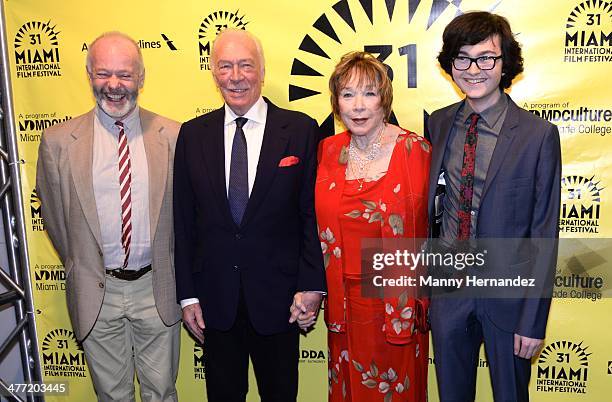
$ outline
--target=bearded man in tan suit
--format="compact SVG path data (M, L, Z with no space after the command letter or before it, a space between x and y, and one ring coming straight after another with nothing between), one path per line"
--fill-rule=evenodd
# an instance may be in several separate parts
M137 98L144 81L144 66L138 45L124 33L112 32L98 37L88 48L87 71L96 101L95 108L85 114L48 129L42 136L37 169L37 185L47 232L65 267L67 304L76 337L81 341L99 400L134 400L134 369L139 377L142 401L177 401L175 385L179 353L180 309L176 301L173 260L172 191L174 150L179 124L138 107Z

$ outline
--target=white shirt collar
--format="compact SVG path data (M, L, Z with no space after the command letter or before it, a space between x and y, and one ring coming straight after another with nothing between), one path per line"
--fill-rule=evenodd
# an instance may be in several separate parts
M267 112L268 106L261 95L258 100L253 105L242 117L244 117L251 121L261 124L265 123L266 119ZM225 115L224 120L224 126L234 123L235 119L239 117L227 104L224 104Z

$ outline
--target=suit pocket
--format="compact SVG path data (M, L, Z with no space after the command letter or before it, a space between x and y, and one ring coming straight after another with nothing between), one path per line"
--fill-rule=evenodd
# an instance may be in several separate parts
M533 178L527 177L521 177L519 178L513 178L505 180L499 182L498 186L500 190L507 190L511 191L516 189L530 186Z
M510 264L509 269L514 272L515 271L525 271L529 269L531 264L531 260L529 259L527 260L526 260Z
M297 164L289 166L277 167L276 172L277 170L277 175L284 176L293 175L300 170L300 165L298 164Z
M504 227L511 231L515 236L520 237L524 234L521 232L530 223L533 195L533 179L529 177L523 177L519 178L514 178L498 182L495 190L497 191L496 200L496 204L499 209L505 211L502 218Z
M528 177L525 177L521 178L515 178L511 180L512 186L515 187L520 187L529 186L532 180L532 178Z

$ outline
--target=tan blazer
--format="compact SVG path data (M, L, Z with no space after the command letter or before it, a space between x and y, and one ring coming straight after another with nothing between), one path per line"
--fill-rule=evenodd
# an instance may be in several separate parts
M91 330L100 311L105 291L105 268L103 264L100 227L94 195L92 172L94 110L52 127L43 133L39 150L37 170L37 190L42 206L42 212L47 232L65 267L67 305L76 337L80 340L84 339ZM149 200L153 282L155 303L160 316L166 325L175 324L180 318L180 309L176 297L173 250L174 244L172 209L173 160L179 123L140 108L140 116L149 175Z

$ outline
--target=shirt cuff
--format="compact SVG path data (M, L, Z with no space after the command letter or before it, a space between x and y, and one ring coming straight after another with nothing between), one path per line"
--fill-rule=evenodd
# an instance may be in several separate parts
M194 304L199 303L199 299L197 298L187 298L189 299L184 299L180 301L181 308L183 309L187 306Z

